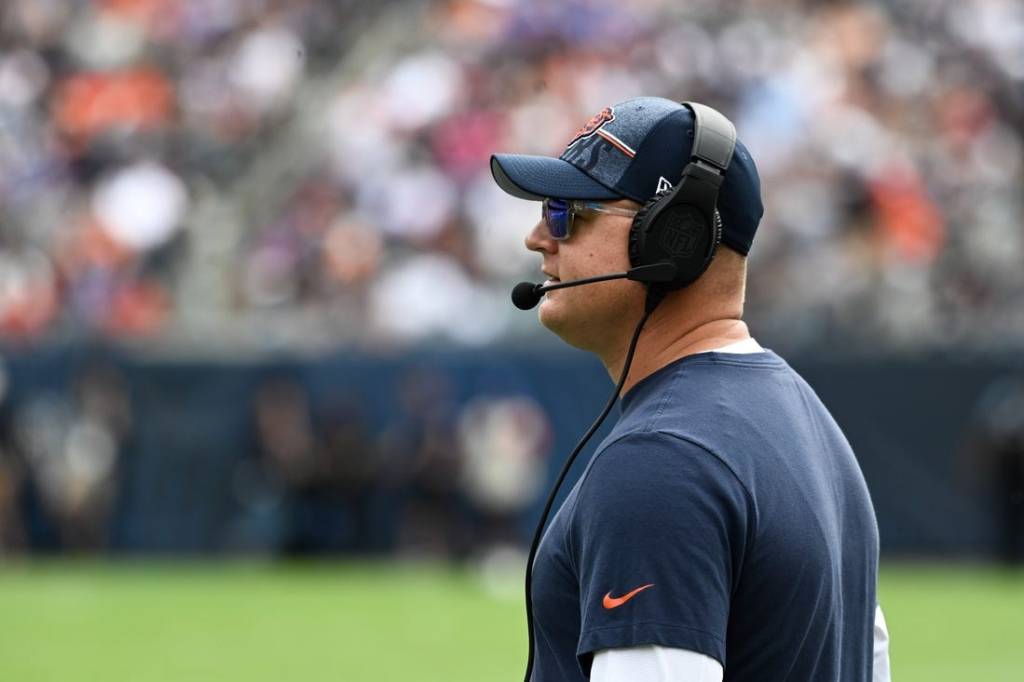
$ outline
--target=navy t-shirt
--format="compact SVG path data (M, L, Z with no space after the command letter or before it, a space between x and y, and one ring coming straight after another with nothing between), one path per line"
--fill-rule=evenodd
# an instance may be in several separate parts
M621 420L601 444L544 535L534 564L535 682L565 682L588 679L593 653L604 649L651 644L697 651L723 663L725 681L769 680L870 682L878 548L877 524L864 479L846 438L809 385L775 353L767 351L742 355L711 352L684 357L642 380L623 397Z

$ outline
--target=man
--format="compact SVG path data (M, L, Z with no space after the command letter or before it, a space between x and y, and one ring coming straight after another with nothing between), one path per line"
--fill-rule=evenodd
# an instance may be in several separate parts
M747 255L762 213L758 173L746 148L737 142L717 199L723 241L706 271L693 284L667 294L644 326L623 390L622 415L548 526L533 564L534 662L532 679L536 682L586 680L597 682L840 680L844 682L888 679L887 633L875 596L879 538L870 498L850 445L813 391L780 357L756 343L742 319ZM629 270L629 240L635 212L653 195L678 183L691 156L695 124L692 109L660 98L638 98L605 109L580 130L559 159L498 154L491 159L494 178L507 193L529 200L546 200L543 218L526 237L526 247L543 256L542 269L553 283ZM547 292L539 311L540 322L568 343L597 355L613 378L620 376L633 332L644 311L648 285L622 279Z

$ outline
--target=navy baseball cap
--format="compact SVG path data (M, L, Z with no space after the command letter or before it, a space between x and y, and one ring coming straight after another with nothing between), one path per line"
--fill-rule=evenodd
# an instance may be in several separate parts
M606 200L628 198L643 204L661 189L677 184L690 157L694 127L694 114L688 107L664 98L643 97L626 101L604 109L579 130L559 158L509 154L499 154L491 156L491 170L497 184L506 192L516 197L531 200L548 198ZM746 147L739 140L719 193L717 205L722 221L722 242L744 255L748 253L763 212L758 171Z

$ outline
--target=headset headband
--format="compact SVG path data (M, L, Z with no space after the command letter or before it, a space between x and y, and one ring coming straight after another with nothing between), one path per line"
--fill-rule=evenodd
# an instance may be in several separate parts
M729 119L715 109L700 103L687 101L680 103L693 111L695 117L694 136L691 159L706 162L723 173L728 169L735 148L737 137L735 127Z

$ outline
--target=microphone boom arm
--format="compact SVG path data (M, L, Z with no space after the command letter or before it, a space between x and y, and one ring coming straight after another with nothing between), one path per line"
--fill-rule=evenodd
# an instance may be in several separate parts
M623 272L599 276L588 278L584 281L578 280L559 282L553 284L547 285L540 284L536 285L537 292L540 293L569 287L578 286L584 283L593 283L617 279L628 278L628 273Z
M562 281L547 285L528 282L521 282L513 289L512 300L515 306L523 310L529 310L537 305L544 293L554 290L611 280L623 278L644 283L669 282L676 278L677 268L673 263L667 261L653 264L635 267L625 272L602 275L578 280Z
M584 279L561 282L549 285L536 285L537 294L563 288L623 278L640 282L649 283L670 281L674 279L677 271L675 265L668 262L663 262L632 268L625 272L615 273L592 277Z

